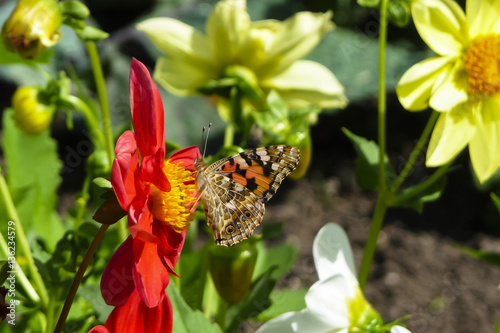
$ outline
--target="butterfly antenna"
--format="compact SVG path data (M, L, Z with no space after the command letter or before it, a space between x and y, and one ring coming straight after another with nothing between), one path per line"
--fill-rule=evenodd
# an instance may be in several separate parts
M209 123L207 130L207 133L204 142L202 143L203 145L203 153L202 157L204 158L205 156L207 145L209 134L212 124L213 123ZM203 133L204 135L205 129L205 127L203 127ZM202 136L202 141L203 139L203 135Z

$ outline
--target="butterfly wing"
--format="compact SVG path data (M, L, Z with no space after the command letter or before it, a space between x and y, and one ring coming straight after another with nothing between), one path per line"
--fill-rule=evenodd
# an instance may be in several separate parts
M202 196L208 224L212 227L216 244L230 246L248 238L262 221L265 209L264 205L276 192L284 178L297 167L300 157L300 152L296 147L282 145L253 149L222 159L209 166L204 170L205 186Z

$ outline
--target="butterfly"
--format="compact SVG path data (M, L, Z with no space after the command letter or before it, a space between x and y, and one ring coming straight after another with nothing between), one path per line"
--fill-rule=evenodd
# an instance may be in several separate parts
M194 165L196 176L196 189L203 203L207 223L212 229L215 241L217 245L231 246L251 236L255 228L261 223L265 210L265 203L274 196L282 181L297 167L300 157L300 151L296 147L284 145L276 145L249 150L220 160L210 165L206 163L201 159L197 159Z

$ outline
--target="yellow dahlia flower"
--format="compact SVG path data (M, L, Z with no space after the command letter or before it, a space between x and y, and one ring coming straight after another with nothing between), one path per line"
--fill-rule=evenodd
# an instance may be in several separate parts
M247 80L264 91L276 90L292 107L313 105L325 108L345 107L347 101L343 92L343 88L331 71L321 64L312 61L298 60L307 54L315 47L326 32L332 29L331 12L323 13L300 12L285 21L268 20L252 22L246 8L246 0L223 0L218 3L206 22L205 35L190 26L171 18L157 18L149 19L138 24L137 28L146 33L157 47L168 56L158 59L154 73L155 79L168 90L179 95L194 94L209 81L227 77L227 73L237 69L238 73L244 73Z
M412 111L423 110L429 106L441 113L432 134L427 153L426 166L437 166L445 164L451 160L468 145L473 168L480 182L487 180L500 166L500 0L466 0L466 14L454 0L417 0L412 3L412 15L417 29L422 38L437 55L414 65L403 76L396 89L400 101L405 108Z

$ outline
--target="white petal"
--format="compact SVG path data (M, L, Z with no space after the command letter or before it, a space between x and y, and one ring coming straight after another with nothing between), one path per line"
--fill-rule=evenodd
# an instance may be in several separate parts
M306 300L307 308L316 316L333 328L344 328L349 326L349 314L346 299L353 299L356 295L359 286L353 276L349 277L342 275L335 275L324 280L320 280L312 286L306 295Z
M158 58L154 72L154 77L163 87L172 92L179 95L184 95L196 93L196 89L207 82L208 80L217 78L217 72L211 72L206 69L208 68L201 68L190 63L186 62L181 62L168 58Z
M207 37L213 49L216 58L218 62L227 64L233 62L238 52L239 48L247 42L251 24L250 17L247 12L245 0L223 0L218 3L208 19L206 25L206 29Z
M137 25L137 29L145 33L160 50L166 54L174 58L184 59L187 57L200 59L202 61L209 62L213 57L210 45L207 39L202 34L192 27L177 20L170 18L153 18L143 21Z
M415 25L420 35L430 48L440 55L460 55L464 45L468 45L468 30L464 12L456 2L452 0L418 0L412 3L411 10Z
M429 103L430 107L438 111L445 112L452 110L458 105L464 103L469 99L468 90L468 83L467 74L463 66L462 61L458 60L453 66L447 66L440 75L436 81L431 93L431 97Z
M459 106L450 112L441 113L435 126L431 137L427 153L426 161L426 165L431 167L443 165L448 162L461 152L470 141L475 132L474 121L472 117L472 106L466 103Z
M433 57L420 62L411 67L402 77L396 88L397 95L402 105L409 111L414 111L427 109L432 89L438 77L449 63L453 61L453 58L445 57Z
M410 331L404 327L400 326L393 326L391 329L391 333L411 333L411 331Z
M261 81L261 85L269 89L274 89L279 91L280 95L295 106L317 105L324 108L345 107L347 100L344 94L344 89L330 70L321 64L311 61L305 60L301 60L295 62L285 71L275 76Z
M322 13L300 12L282 22L276 35L273 41L265 52L269 59L268 63L263 65L261 69L257 68L256 71L261 72L267 72L271 75L281 72L294 62L307 54L317 45L324 34L333 28L333 24L330 20L332 15L332 12Z
M292 323L294 323L299 316L299 312L289 312L274 318L260 326L256 333L293 333Z
M301 311L292 324L294 332L301 333L305 332L312 333L340 333L344 332L336 327L333 327L328 323L324 321L317 317L317 316L307 309ZM347 333L346 329L345 333Z
M496 33L496 34L500 33L500 20L498 19L500 16L500 1L496 0L473 0L475 1L468 0L466 4L466 9L467 19L469 26L469 31L471 39L481 34Z
M323 226L314 239L313 248L313 254L316 270L320 280L322 280L336 274L340 274L345 275L345 273L340 271L344 266L336 264L336 262L344 260L352 274L356 276L356 271L351 247L347 236L344 230L338 224L332 223L328 223L324 226ZM342 257L338 257L341 253Z
M472 138L469 147L470 155L473 168L480 182L486 181L500 166L500 98L487 98L482 102L482 106L477 114L477 123L475 135Z

